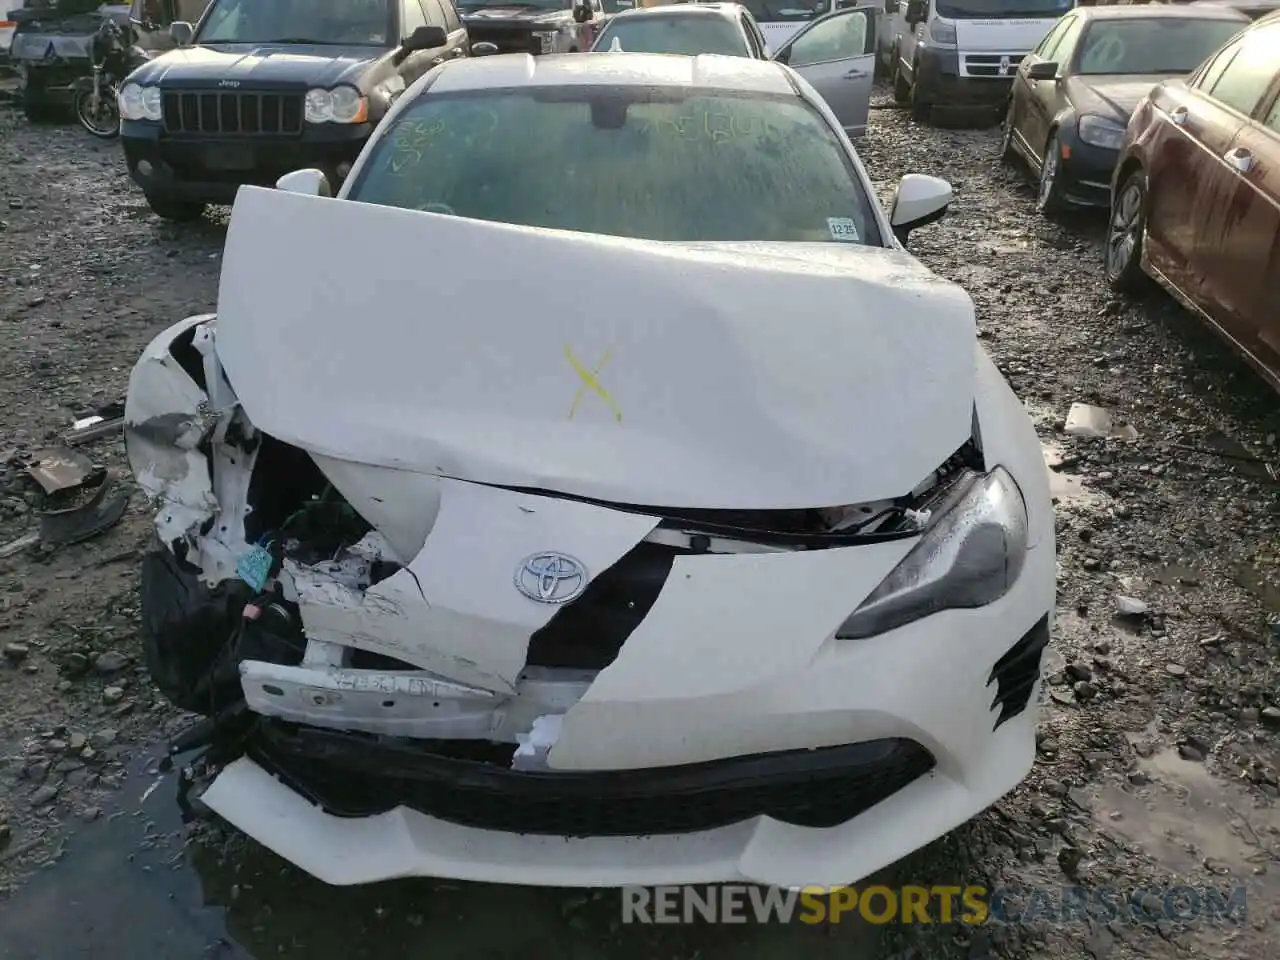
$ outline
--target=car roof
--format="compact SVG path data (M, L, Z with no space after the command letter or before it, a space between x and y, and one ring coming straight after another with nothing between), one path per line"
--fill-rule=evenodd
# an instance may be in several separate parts
M681 2L649 7L622 10L612 16L612 21L658 16L662 17L683 16L711 16L733 22L746 8L737 3L703 3Z
M1218 19L1248 22L1248 18L1233 7L1228 5L1151 3L1139 5L1117 5L1077 7L1073 14L1089 20L1179 19Z
M801 97L785 68L771 61L735 56L705 54L691 57L643 53L595 52L555 54L536 56L525 53L503 54L454 60L442 66L428 94L528 86L600 85L605 86L677 86L698 89L731 89L755 93Z

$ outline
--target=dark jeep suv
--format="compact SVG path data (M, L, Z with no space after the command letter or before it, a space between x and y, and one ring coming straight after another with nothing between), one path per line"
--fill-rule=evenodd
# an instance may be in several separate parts
M468 35L451 0L214 0L196 26L174 23L172 30L180 47L135 70L121 88L122 142L130 175L142 188L153 211L163 218L181 221L199 218L208 204L230 204L241 184L272 185L282 174L303 167L321 167L336 185L344 178L376 124L400 93L435 65L470 53Z

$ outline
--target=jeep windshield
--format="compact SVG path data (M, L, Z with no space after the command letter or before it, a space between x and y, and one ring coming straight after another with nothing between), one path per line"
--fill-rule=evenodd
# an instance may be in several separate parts
M1074 0L935 0L935 9L938 16L947 19L1056 19L1074 8Z
M390 46L389 38L392 25L392 9L388 0L276 0L270 3L259 0L214 0L194 39L199 44L281 44Z
M408 106L370 148L347 195L349 200L521 225L672 242L833 242L882 246L872 202L836 133L801 99L725 90L688 95L681 87L583 86L426 94Z

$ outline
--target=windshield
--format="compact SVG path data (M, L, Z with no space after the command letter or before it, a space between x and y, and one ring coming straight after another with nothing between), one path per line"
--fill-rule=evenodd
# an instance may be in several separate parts
M819 16L834 11L833 0L741 0L743 6L747 8L759 23L799 22L811 20Z
M657 16L643 15L613 20L600 35L596 42L596 50L609 50L617 39L623 51L687 55L716 54L735 56L750 56L750 51L741 30L734 22L718 16L684 15Z
M1242 28L1243 24L1227 20L1155 19L1142 18L1128 21L1094 22L1082 37L1075 73L1082 75L1141 74L1161 74L1178 75L1190 73Z
M935 11L938 17L949 19L1056 19L1074 7L1074 0L935 0Z
M455 214L477 219L662 241L708 242L725 241L842 242L882 246L870 199L838 139L822 118L799 99L730 91L688 95L681 88L573 86L426 95L406 109L373 147L347 198L377 204Z
M195 38L197 43L294 43L301 44L390 46L391 9L387 0L224 0L214 1Z

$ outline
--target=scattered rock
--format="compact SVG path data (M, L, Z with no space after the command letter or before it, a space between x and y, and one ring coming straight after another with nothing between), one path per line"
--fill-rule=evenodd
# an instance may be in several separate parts
M1140 599L1121 595L1116 595L1115 601L1118 612L1122 615L1127 616L1144 616L1148 611L1148 604Z
M105 705L113 705L117 704L123 699L125 692L123 688L116 686L110 686L103 689L102 694L102 700Z
M27 644L14 642L6 644L3 649L3 655L5 659L12 663L19 663L25 660L31 651Z
M1186 675L1187 671L1183 665L1171 662L1166 664L1165 669L1168 674L1174 677L1182 677Z
M1184 743L1179 745L1178 750L1180 756L1184 759L1193 762L1203 762L1205 758L1205 754L1197 747L1189 743Z
M98 656L94 663L94 668L99 674L106 675L114 674L126 668L131 660L123 654L116 651L107 651Z
M45 806L52 802L57 796L59 791L58 787L51 785L46 785L39 788L31 795L30 802L31 807L36 808Z

